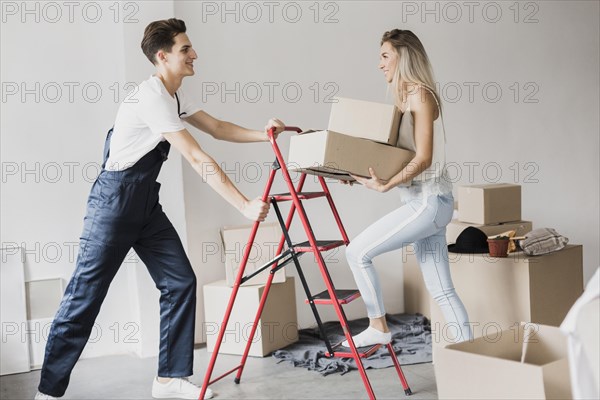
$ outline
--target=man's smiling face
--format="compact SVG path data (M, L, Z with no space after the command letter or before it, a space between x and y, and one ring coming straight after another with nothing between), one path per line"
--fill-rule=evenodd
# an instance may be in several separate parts
M191 43L186 33L180 33L173 38L175 42L170 52L166 52L162 50L157 53L157 58L160 60L165 60L163 65L172 73L179 76L193 76L195 72L193 64L194 60L197 59L197 54L193 48Z

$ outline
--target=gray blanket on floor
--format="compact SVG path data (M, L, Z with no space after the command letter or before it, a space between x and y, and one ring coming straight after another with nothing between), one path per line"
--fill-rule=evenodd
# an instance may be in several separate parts
M389 328L392 333L392 344L401 365L432 362L431 329L428 319L419 314L395 314L386 316ZM288 361L297 367L302 367L317 371L324 375L335 373L346 373L357 368L353 358L325 358L326 346L320 337L318 327L299 330L299 341L273 353L273 356L281 361ZM386 346L381 346L372 356L362 360L365 368L384 368L394 366ZM344 337L339 322L326 322L324 326L332 345L343 341ZM350 331L357 334L368 327L368 318L349 321Z

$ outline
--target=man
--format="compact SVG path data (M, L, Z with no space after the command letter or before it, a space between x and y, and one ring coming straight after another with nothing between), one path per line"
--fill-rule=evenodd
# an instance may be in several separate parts
M267 129L274 127L276 136L283 130L283 122L271 119L263 131L255 131L213 118L190 102L181 88L183 77L195 75L193 63L197 56L186 33L185 22L174 18L150 23L145 30L141 46L144 53L156 67L156 73L139 85L134 101L122 102L115 122L106 139L103 169L94 184L90 193L76 268L54 320L49 336L36 399L60 397L66 392L71 372L85 345L110 284L125 256L132 247L147 267L161 294L160 348L158 374L152 385L152 397L198 399L201 389L186 379L192 375L196 294L196 278L177 234L158 201L159 184L155 181L172 144L214 190L249 219L263 221L270 207L259 198L250 201L240 193L212 158L204 152L182 123L181 119L218 139L236 142L267 141ZM208 388L204 398L213 397Z

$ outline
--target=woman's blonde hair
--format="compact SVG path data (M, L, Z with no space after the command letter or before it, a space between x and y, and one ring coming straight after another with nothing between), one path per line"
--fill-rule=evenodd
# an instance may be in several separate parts
M422 43L414 33L409 30L394 29L383 34L380 46L387 42L394 48L399 58L392 83L396 100L399 104L403 102L410 90L406 93L405 88L400 85L401 81L412 86L414 84L425 86L431 90L436 98L441 108L441 104L436 88L433 71L429 58Z

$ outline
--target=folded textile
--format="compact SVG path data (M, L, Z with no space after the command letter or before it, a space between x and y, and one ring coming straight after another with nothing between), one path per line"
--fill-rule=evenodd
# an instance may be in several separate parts
M401 365L432 362L431 333L431 326L427 318L419 314L387 314L387 320L388 326L392 334L392 346ZM346 373L357 368L353 358L325 358L326 349L324 341L320 337L318 327L299 330L299 341L283 349L275 351L273 355L279 362L288 361L297 367L303 367L319 372L324 376L335 373ZM393 362L387 350L387 346L383 346L370 357L363 359L363 365L367 368L385 368L393 366ZM324 323L324 327L328 337L333 345L345 339L338 321ZM350 330L356 335L369 326L368 318L349 321Z
M569 240L568 238L561 235L555 230L551 228L538 228L526 234L526 239L520 241L519 243L524 252L528 255L540 255L563 249L567 244Z

